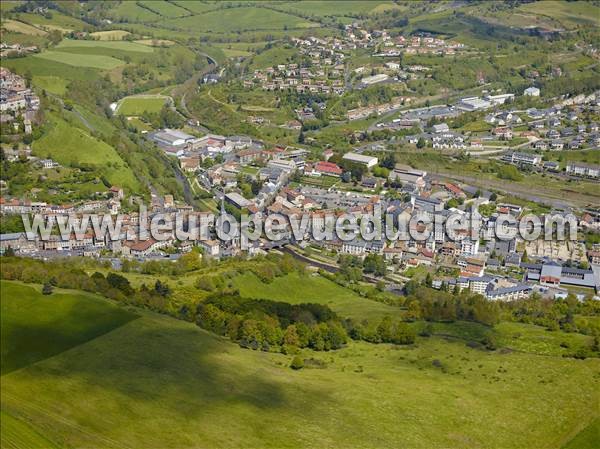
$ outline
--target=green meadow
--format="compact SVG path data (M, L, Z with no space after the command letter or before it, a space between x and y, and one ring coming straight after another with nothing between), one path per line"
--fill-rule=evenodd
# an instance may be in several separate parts
M106 31L99 31L91 33L90 34L93 38L102 41L119 41L130 34L128 31L122 30L110 30Z
M358 16L364 14L380 13L394 9L400 9L398 5L391 1L373 1L341 0L339 1L323 1L315 2L311 1L305 2L286 2L278 6L279 9L295 13L300 13L321 16Z
M138 2L139 5L148 9L164 17L171 18L185 16L191 14L185 8L177 5L168 1L160 0L144 0Z
M306 28L318 25L293 15L269 9L257 7L241 7L208 12L195 16L189 16L175 19L165 20L162 25L169 28L193 30L199 32L226 32L233 29L246 30L280 30L286 28Z
M116 111L117 114L128 116L138 116L143 114L144 112L155 113L159 112L166 102L168 97L156 95L157 96L141 96L127 97L121 100Z
M342 350L327 352L302 352L307 367L297 372L289 368L291 356L247 350L185 322L144 311L138 312L139 319L93 295L65 292L43 297L38 288L2 281L2 307L13 311L3 317L3 326L26 324L17 340L38 350L39 340L19 338L31 335L40 327L40 320L57 320L50 330L71 336L59 353L41 350L38 358L17 370L1 375L3 447L9 439L13 447L186 447L371 447L458 448L559 447L575 438L594 443L588 427L598 415L598 359L578 360L502 351L492 352L465 347L464 342L433 337L418 339L415 346L403 347L352 342ZM104 327L86 314L96 307L101 318L114 313L115 322Z
M125 64L123 61L109 56L89 54L78 54L51 50L34 55L31 57L51 61L78 67L84 67L105 70L110 70Z
M113 184L127 187L135 190L139 187L138 182L130 168L121 159L115 149L104 142L91 136L88 132L73 126L61 119L53 116L52 124L47 132L39 139L34 142L32 148L35 155L52 158L61 164L75 166L81 164L87 164L97 167L109 180Z
M111 331L137 317L132 313L127 312L106 301L100 300L93 295L82 293L76 294L58 291L51 296L43 296L38 288L16 283L2 283L2 291L1 312L1 374L3 375L52 356Z
M145 45L133 42L116 40L115 41L105 40L64 40L56 47L59 51L68 48L80 48L91 49L103 48L128 52L150 53L154 52L152 48ZM89 52L93 54L93 49Z
M386 315L399 315L401 309L361 297L357 294L322 277L318 276L305 277L295 272L282 277L275 278L271 283L264 283L252 273L245 273L234 278L234 285L240 292L241 296L251 298L263 298L295 304L310 302L326 305L342 316L358 320L367 319L379 319Z

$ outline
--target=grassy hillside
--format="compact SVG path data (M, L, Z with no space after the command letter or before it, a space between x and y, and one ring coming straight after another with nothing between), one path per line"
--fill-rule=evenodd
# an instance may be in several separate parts
M584 429L565 445L563 449L593 449L598 447L598 442L600 442L600 418L596 418L591 424Z
M201 32L211 31L214 32L227 32L233 30L280 30L286 28L305 28L318 25L296 16L264 8L254 7L245 7L241 8L234 8L214 11L199 15L168 20L162 23L165 26L180 29L188 29Z
M92 339L126 323L137 316L132 313L127 312L93 295L82 293L78 294L57 292L50 296L43 296L38 288L21 284L1 282L1 304L1 371L2 375L52 356Z
M241 296L251 298L264 298L296 304L310 302L326 305L342 316L353 318L357 320L379 318L386 315L399 315L401 309L361 297L349 290L338 285L333 282L321 277L311 277L307 278L296 273L276 278L270 283L263 283L253 273L247 273L234 278L234 286L239 289Z
M350 16L357 17L364 14L382 13L389 10L396 9L400 9L400 7L391 1L369 1L343 0L341 1L323 1L315 2L311 1L303 2L288 2L276 6L280 9L296 13L306 14L320 16Z
M345 349L327 353L304 352L310 366L300 371L289 370L290 356L245 350L185 322L141 311L141 317L59 354L1 377L2 411L33 429L26 435L37 434L50 441L69 447L370 447L559 447L589 424L597 413L599 361L591 358L583 361L518 353L490 352L467 348L464 344L435 338L419 339L415 348L352 343ZM61 323L71 327L78 316L69 314ZM40 301L54 301L54 295ZM20 300L10 294L8 301ZM25 298L35 305L39 300ZM34 306L26 313L35 314Z
M145 45L127 41L95 40L63 40L56 48L59 50L63 50L66 48L90 48L95 49L100 48L104 48L129 52L148 53L152 53L153 49ZM108 33L115 33L115 31L107 32ZM123 31L119 32L123 34Z
M71 165L88 164L97 167L109 180L112 184L124 186L134 190L139 188L138 182L130 168L126 166L115 150L104 142L93 137L87 132L81 129L73 127L63 120L53 116L52 124L44 136L35 142L32 147L34 154L43 157L49 157L64 165Z
M125 64L124 62L111 56L97 55L83 55L57 51L47 51L32 56L35 58L52 61L77 67L86 67L104 70L110 70Z
M45 438L29 425L4 412L0 412L0 447L14 449L37 448L54 449L60 447Z

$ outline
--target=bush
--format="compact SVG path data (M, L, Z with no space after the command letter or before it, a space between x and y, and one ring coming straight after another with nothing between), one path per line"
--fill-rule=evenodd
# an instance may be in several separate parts
M53 286L49 283L47 282L43 284L42 290L42 294L44 295L48 295L52 294L53 290Z
M303 368L304 366L304 360L298 355L294 357L291 363L290 367L295 370L299 370Z

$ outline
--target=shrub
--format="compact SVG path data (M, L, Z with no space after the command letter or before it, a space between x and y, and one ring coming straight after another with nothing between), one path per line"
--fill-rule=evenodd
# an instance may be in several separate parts
M53 286L49 283L47 282L43 284L42 290L42 294L44 295L48 295L52 294L53 290Z
M295 370L299 370L303 368L304 366L304 360L298 355L294 357L291 363L290 367Z

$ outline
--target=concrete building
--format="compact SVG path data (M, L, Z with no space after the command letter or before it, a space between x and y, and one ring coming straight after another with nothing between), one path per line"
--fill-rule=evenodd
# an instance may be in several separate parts
M535 87L530 87L526 89L525 88L523 95L526 96L539 97L540 95L540 89Z
M378 164L378 158L376 157L363 155L356 153L351 152L344 154L343 159L352 162L364 165L368 168L371 168Z

